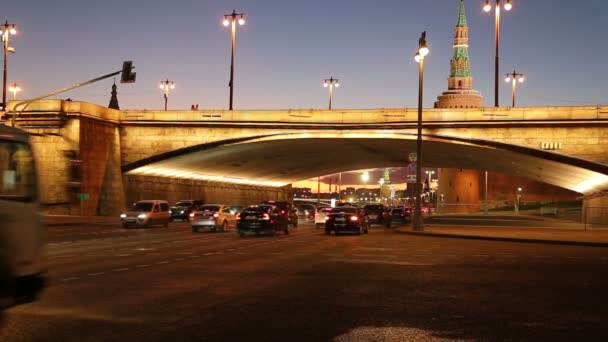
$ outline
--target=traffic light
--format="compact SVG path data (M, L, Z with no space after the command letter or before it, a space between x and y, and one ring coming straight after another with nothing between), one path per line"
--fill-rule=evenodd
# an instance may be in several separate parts
M133 62L131 61L125 61L123 63L121 75L121 83L134 83L136 78L136 73L131 71L134 67L132 66Z

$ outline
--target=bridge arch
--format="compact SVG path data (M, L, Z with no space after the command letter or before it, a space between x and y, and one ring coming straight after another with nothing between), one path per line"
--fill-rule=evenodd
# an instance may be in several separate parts
M122 166L125 174L161 176L278 187L320 175L353 170L380 167L401 167L406 165L408 152L415 151L416 143L415 134L383 130L349 132L309 131L305 133L275 133L222 140L179 149L150 157ZM423 138L423 167L460 168L493 171L532 179L588 195L602 192L608 188L608 166L586 160L541 150L493 141L441 135L425 134Z

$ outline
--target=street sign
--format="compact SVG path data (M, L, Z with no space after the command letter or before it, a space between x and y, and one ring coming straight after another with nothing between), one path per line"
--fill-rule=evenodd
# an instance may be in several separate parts
M86 193L79 193L78 196L79 199L82 200L88 200L90 198L90 194Z
M410 183L415 183L416 181L416 175L407 175L406 178L407 182Z
M417 161L417 153L413 152L412 151L409 155L409 160L410 162L414 162Z
M416 162L412 162L408 164L407 169L408 172L411 173L415 174L416 172Z

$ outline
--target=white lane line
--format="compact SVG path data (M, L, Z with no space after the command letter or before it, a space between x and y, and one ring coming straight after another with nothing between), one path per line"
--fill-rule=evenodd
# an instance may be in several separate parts
M74 280L77 280L81 278L79 277L69 277L65 278L59 280L62 282L66 282Z
M174 261L182 261L185 259L183 258L175 258Z
M167 264L170 262L168 261L160 261L155 264L161 265L159 264Z
M206 253L203 255L207 256L212 255L215 253Z
M184 252L180 253L175 253L178 255L190 255L194 253L191 252Z
M143 264L135 266L137 268L143 268L151 266L148 264Z
M116 255L119 257L131 256L131 254L119 254L121 255Z
M189 256L189 258L198 258L201 256L196 255L193 255Z
M130 270L130 268L120 268L118 269L114 269L111 271L118 272L122 272Z
M336 258L328 260L332 262L352 263L375 264L397 265L404 266L434 266L434 263L407 262L403 261L385 261L381 260L361 259L339 259Z
M104 272L97 272L95 273L89 273L88 276L96 276L101 275L106 273Z
M565 258L570 259L584 259L584 257L572 256L568 256Z
M485 255L478 254L474 255L471 256L475 257L489 257L489 255Z
M538 259L542 258L546 258L546 256L540 255L534 255L533 258L540 258Z

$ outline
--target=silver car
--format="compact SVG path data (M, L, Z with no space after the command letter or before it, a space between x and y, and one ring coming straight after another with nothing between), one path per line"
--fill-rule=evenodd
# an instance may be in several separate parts
M204 229L225 231L236 226L236 210L227 205L219 204L208 204L201 206L196 210L190 214L190 220L193 232L197 232L200 230Z

